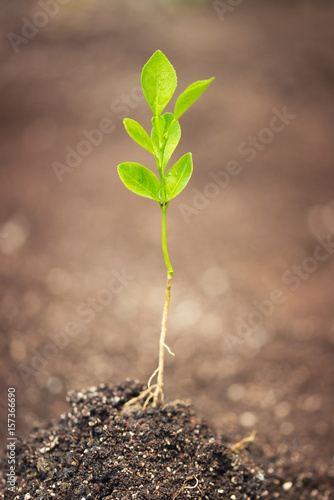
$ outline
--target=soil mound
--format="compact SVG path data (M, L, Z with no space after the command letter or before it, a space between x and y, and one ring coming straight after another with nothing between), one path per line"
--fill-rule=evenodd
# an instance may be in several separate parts
M126 402L139 394L143 388L141 384L128 380L116 385L108 384L68 394L71 409L46 428L35 428L26 440L17 443L16 491L7 493L7 498L28 500L73 499L78 500L99 499L107 500L120 499L211 499L255 500L267 496L265 476L258 466L248 467L238 455L230 452L226 444L197 416L187 402L175 402L146 411L134 406L123 408ZM6 490L6 475L2 473L2 489Z

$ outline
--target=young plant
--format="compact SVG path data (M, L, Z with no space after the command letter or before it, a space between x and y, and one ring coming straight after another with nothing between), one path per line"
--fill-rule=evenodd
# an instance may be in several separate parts
M126 130L132 139L155 157L159 177L146 167L135 162L125 162L118 165L118 172L122 181L128 189L136 194L156 201L160 205L162 217L162 250L167 269L167 280L165 301L162 318L159 348L159 362L157 368L149 379L147 389L129 403L144 399L143 409L149 406L156 407L159 402L164 403L163 387L164 383L164 356L166 348L172 354L165 342L167 320L173 271L168 252L166 234L166 212L170 201L178 195L186 186L192 174L193 166L191 153L184 154L172 167L167 170L168 163L180 140L181 134L179 119L183 114L200 96L210 84L214 78L194 82L177 98L173 113L168 112L162 113L172 97L177 87L177 76L174 68L167 58L161 51L157 50L143 67L141 78L141 83L144 94L153 114L151 135L136 121L126 117L123 122ZM157 377L156 384L151 383Z

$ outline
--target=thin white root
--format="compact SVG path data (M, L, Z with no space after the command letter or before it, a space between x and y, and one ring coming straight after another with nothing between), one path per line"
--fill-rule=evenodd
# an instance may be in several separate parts
M166 334L166 328L168 311L170 299L170 294L173 272L169 270L167 273L167 277L166 294L161 327L159 346L159 360L158 367L150 377L147 385L147 389L143 391L136 397L127 402L124 406L129 406L145 398L146 398L142 407L144 410L151 406L155 409L159 403L164 404L164 394L163 390L164 382L164 354L165 347L170 355L175 356L175 355L167 345L165 342ZM155 376L157 376L157 384L151 385Z
M125 403L124 406L125 407L131 406L132 405L139 401L147 396L147 394L152 393L152 389L156 387L157 385L158 384L153 384L155 385L149 387L145 390L142 391L138 396L133 398ZM148 399L149 399L154 396L151 394Z
M159 366L153 373L150 377L147 386L148 384L148 388L152 387L151 386L151 383L154 378L159 371Z
M164 346L167 350L170 355L175 356L175 353L172 352L168 345L164 343Z
M240 450L244 450L246 448L246 444L255 440L256 434L256 430L253 430L250 435L242 439L236 443L231 447L230 446L230 451L238 453L240 453Z
M176 499L185 489L195 489L199 487L199 482L197 477L195 476L191 476L185 480L182 486L173 497L172 500ZM187 485L186 483L191 480L195 480L195 485L191 486L192 485Z
M187 479L186 481L188 481L194 479L195 479L195 485L191 486L183 485L184 489L194 489L198 487L199 482L197 477L193 476L193 477Z

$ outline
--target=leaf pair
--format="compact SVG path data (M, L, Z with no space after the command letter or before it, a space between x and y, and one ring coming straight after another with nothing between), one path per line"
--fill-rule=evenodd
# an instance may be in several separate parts
M129 162L122 163L118 167L118 172L121 179L128 189L137 194L144 197L153 199L161 203L164 201L168 202L182 191L190 179L192 172L192 157L191 153L187 153L169 170L164 178L164 183L165 195L163 200L161 183L155 174L150 170L144 166L137 163Z
M169 113L165 113L164 115L157 117L153 117L152 121L153 129L152 127L151 138L144 128L139 123L134 120L126 117L123 122L126 130L131 138L138 144L154 155L159 165L160 164L163 171L179 142L181 135L181 129L179 123L174 118L173 114Z
M177 77L174 68L165 55L158 49L145 65L142 71L141 81L144 94L150 106L154 116L159 116L162 112L172 97L177 87ZM178 119L200 96L215 78L206 80L198 81L190 85L178 98L175 105L174 112L175 119Z
M174 68L165 55L159 49L151 57L142 70L141 81L144 94L153 114L151 135L137 122L129 118L124 119L124 125L128 133L133 140L152 154L156 159L160 180L152 171L137 163L129 162L122 163L117 167L121 179L127 188L138 195L156 200L163 205L179 194L187 184L192 174L192 157L190 152L180 158L164 175L167 165L180 140L181 130L178 120L183 113L196 101L214 79L198 81L189 86L177 99L175 104L174 113L162 113L174 94L177 86L177 76Z

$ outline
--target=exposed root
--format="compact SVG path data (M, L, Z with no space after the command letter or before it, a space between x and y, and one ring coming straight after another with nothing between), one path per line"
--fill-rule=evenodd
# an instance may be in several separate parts
M146 401L152 398L152 389L158 384L154 384L156 385L151 386L144 390L137 396L131 399L124 404L124 407L128 407L134 405L138 402L147 397L147 398L143 406L143 409L146 402ZM148 397L146 396L149 395Z
M147 385L147 389L143 390L139 395L133 398L124 404L124 407L128 407L133 405L144 400L141 406L144 411L150 407L156 407L158 403L164 404L164 395L162 387L159 383L152 384L152 381L159 372L159 366L153 373L150 378Z
M148 382L147 387L150 388L151 386L152 381L159 371L159 366L153 373L149 379Z
M164 361L165 349L167 349L168 353L174 356L176 355L174 354L165 342L166 334L167 317L170 299L170 293L173 273L172 269L168 269L167 276L166 295L161 325L161 329L159 345L159 359L158 368L153 373L149 379L146 390L142 391L137 397L133 398L124 405L124 407L130 406L144 399L145 400L142 406L143 410L144 410L150 407L156 408L159 403L164 404L164 394L163 390L164 382ZM157 377L157 383L152 385L152 381L156 375Z
M164 343L164 346L167 350L170 355L175 356L175 352L174 354L169 347L169 346Z
M230 451L233 452L237 453L242 454L242 450L244 450L249 442L253 442L255 439L256 434L256 430L253 430L250 435L242 439L236 443L231 447L230 446Z
M184 490L189 489L194 489L198 488L200 492L199 483L199 482L196 476L189 476L184 482L182 486L176 493L172 498L172 500L176 499ZM192 484L186 484L190 481L195 481L195 484L191 485Z

